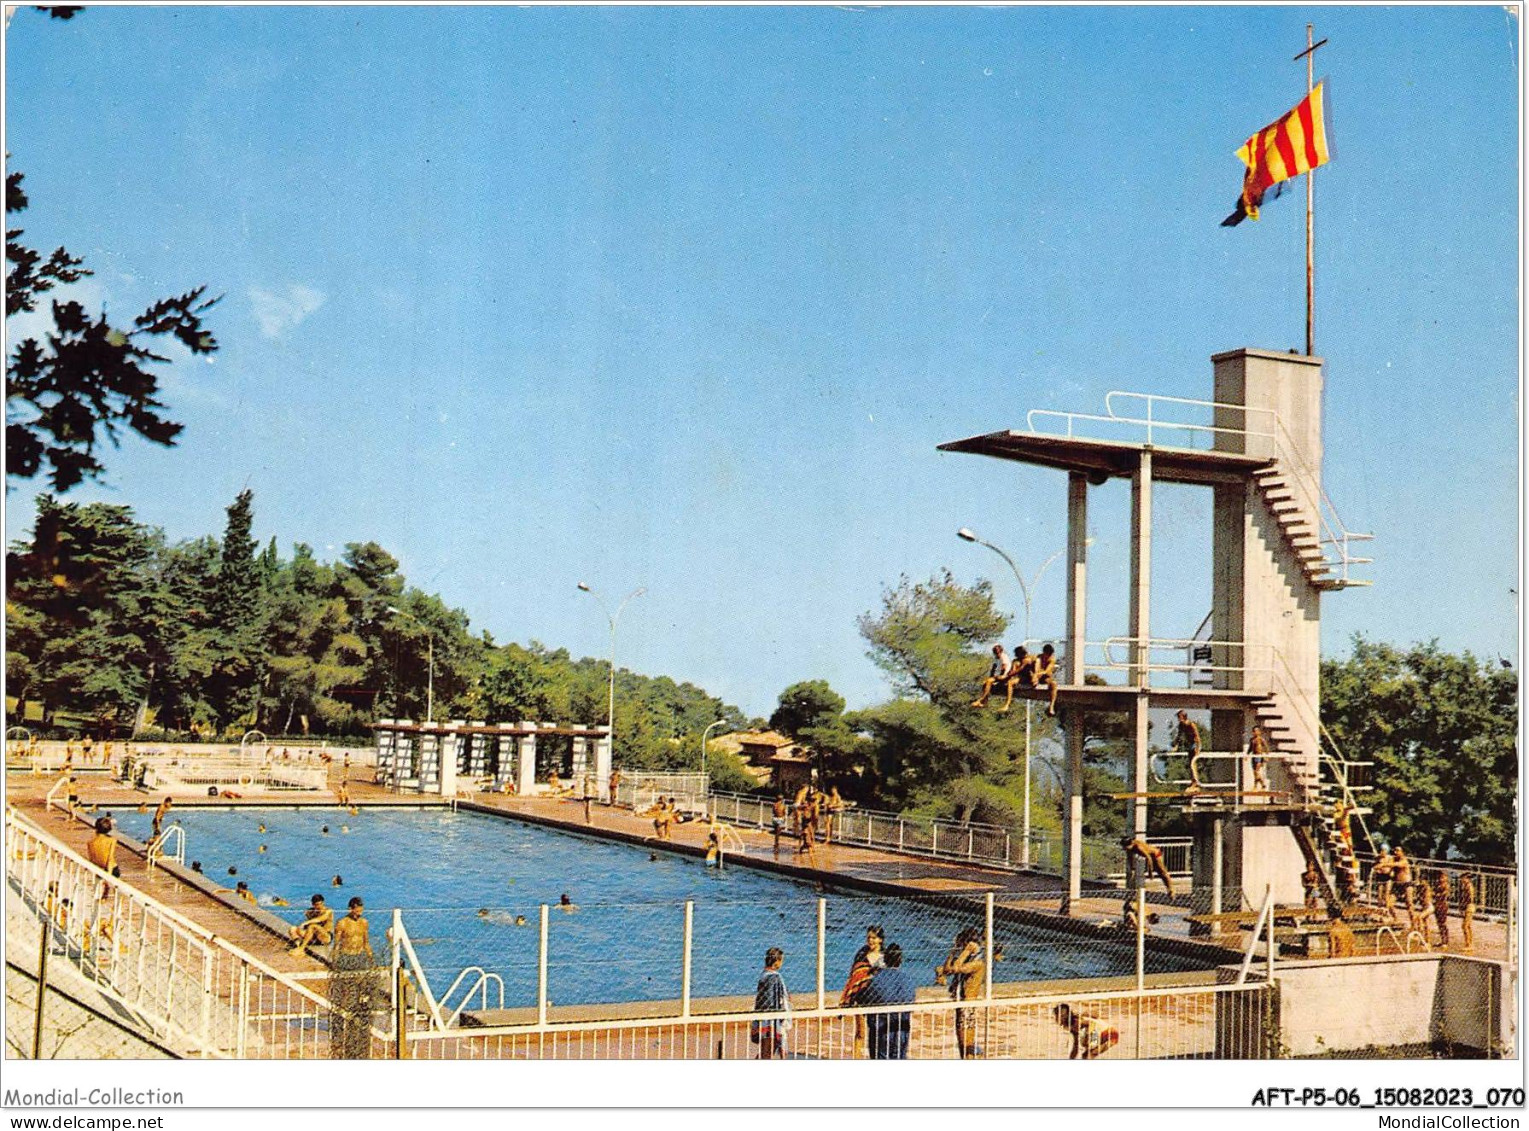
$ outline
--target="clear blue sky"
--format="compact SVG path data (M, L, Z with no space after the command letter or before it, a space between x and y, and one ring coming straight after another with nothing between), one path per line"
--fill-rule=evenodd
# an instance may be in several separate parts
M58 22L23 8L6 34L7 147L34 203L19 219L35 247L66 244L98 271L81 293L126 319L156 297L204 283L227 296L211 319L223 347L211 364L183 359L165 378L166 400L187 429L174 450L130 440L108 458L109 479L70 496L124 502L175 538L221 532L225 507L246 484L256 492L256 535L337 558L346 542L373 538L398 556L410 581L467 610L476 629L603 656L606 621L575 583L586 579L613 601L645 584L621 623L619 663L692 681L761 714L790 681L825 677L857 706L886 696L854 625L899 575L991 576L1010 609L1019 595L998 558L953 536L970 525L1034 570L1065 538L1063 475L935 450L938 442L1022 424L1030 406L1097 411L1113 387L1208 398L1214 351L1300 347L1303 323L1302 194L1270 203L1261 222L1220 229L1240 189L1239 143L1301 97L1306 22L1327 38L1317 70L1330 76L1333 164L1318 177L1317 352L1327 358L1327 488L1351 527L1376 532L1374 587L1324 599L1326 650L1341 655L1352 633L1512 656L1517 649L1518 22L1501 7L1271 8L640 9L113 8ZM1209 607L1209 498L1166 488L1158 497L1154 632L1187 636ZM1098 491L1091 637L1125 631L1125 486ZM1036 592L1035 633L1060 631L1064 591L1054 569ZM34 489L9 494L7 537L29 528Z

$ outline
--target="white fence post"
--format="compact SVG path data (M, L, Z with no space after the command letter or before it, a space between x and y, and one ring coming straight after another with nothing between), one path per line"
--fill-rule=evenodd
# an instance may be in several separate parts
M543 903L540 908L539 937L537 1023L543 1026L547 1023L548 1007L547 995L548 985L548 949L549 927L549 906Z
M826 904L826 899L819 898L817 912L817 948L816 1007L820 1012L825 1008Z
M213 987L212 953L205 943L201 946L203 961L202 992L203 990L201 1026L202 1054L205 1058L210 1055L212 1044L211 1028L212 1018Z
M681 1013L682 1018L689 1019L691 1010L692 947L693 941L693 901L687 900L684 905L683 928Z
M236 1054L239 1059L243 1060L246 1050L247 1034L249 1023L249 972L247 964L240 962L239 970L238 1019L236 1037Z
M995 896L991 890L985 893L985 971L986 997L990 1002L994 996L993 980L994 964L994 914Z

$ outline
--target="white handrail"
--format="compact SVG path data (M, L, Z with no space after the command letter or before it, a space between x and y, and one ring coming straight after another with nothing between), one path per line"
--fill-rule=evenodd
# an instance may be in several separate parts
M50 787L45 796L45 811L51 810L56 804L58 808L67 810L65 805L57 805L56 796L60 789L67 785L72 775L66 772Z
M1373 559L1357 557L1349 552L1350 541L1373 540L1374 534L1360 534L1349 531L1316 474L1306 462L1277 411L1267 408L1119 390L1111 390L1105 398L1107 416L1103 418L1087 417L1079 413L1080 418L1147 426L1150 444L1152 427L1160 427L1230 434L1274 440L1280 457L1292 464L1303 474L1297 477L1311 513L1328 537L1319 539L1319 544L1334 546L1338 558L1329 565L1341 569L1342 580L1349 581L1349 566L1355 564L1371 564ZM1270 419L1275 432L1268 432L1156 420L1151 407L1158 402L1240 411L1246 414L1258 414ZM1117 413L1113 404L1116 397L1146 401L1148 415L1145 421Z
M146 847L146 862L150 868L154 867L159 859L168 858L184 865L185 855L185 828L180 825L172 825L162 831L158 837L150 840ZM167 845L173 840L175 844L175 851L167 851Z
M502 978L499 974L487 971L480 966L468 966L460 973L440 999L443 1008L448 1004L452 995L466 977L475 972L478 976L463 996L462 1001L449 1016L446 1022L446 1027L455 1026L461 1014L468 1006L474 993L482 992L480 1009L488 1009L488 993L490 984L497 983L498 987L499 1009L504 1009L505 986Z
M440 1005L431 993L428 981L400 914L396 911L392 928L395 951L395 965L399 953L407 957L427 1006L430 1019L435 1028L445 1028Z

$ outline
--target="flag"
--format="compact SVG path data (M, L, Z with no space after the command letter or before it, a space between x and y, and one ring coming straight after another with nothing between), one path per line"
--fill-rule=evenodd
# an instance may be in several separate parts
M1222 226L1235 226L1245 218L1258 219L1258 210L1266 191L1272 187L1279 194L1282 183L1325 164L1329 159L1323 109L1324 79L1293 109L1280 119L1256 133L1236 153L1247 167L1242 192L1234 212L1222 222Z

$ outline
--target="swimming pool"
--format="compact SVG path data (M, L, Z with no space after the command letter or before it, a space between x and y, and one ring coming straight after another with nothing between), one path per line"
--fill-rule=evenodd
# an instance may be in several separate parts
M187 863L198 860L205 874L229 887L246 880L263 908L296 923L312 894L320 892L341 915L350 896L363 897L377 955L388 953L384 933L398 907L435 994L441 995L463 969L476 964L504 978L506 1006L535 1004L540 904L556 905L565 891L577 909L564 913L554 908L549 922L549 998L558 1005L679 998L684 902L693 900L692 997L753 994L766 946L784 949L786 983L795 992L815 990L819 890L813 885L735 865L720 873L696 859L486 815L446 809L364 809L355 817L340 808L184 808L172 815L185 831ZM961 927L983 925L980 898L946 897L940 904L832 890L827 896L825 985L834 1002L868 924L880 924L905 953L905 965L927 984ZM995 982L1116 976L1134 970L1134 946L999 921L994 934L1003 952ZM151 817L130 809L114 813L124 833L145 840ZM1192 958L1148 951L1148 972L1196 968Z

